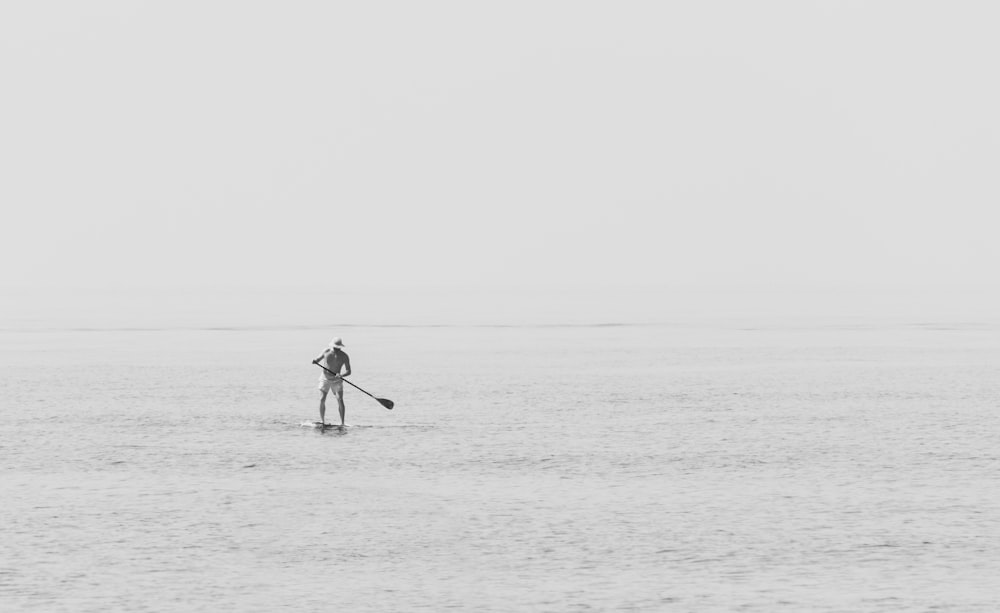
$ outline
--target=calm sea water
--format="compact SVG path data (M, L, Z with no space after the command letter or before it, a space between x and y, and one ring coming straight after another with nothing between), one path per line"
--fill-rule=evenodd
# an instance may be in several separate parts
M7 611L611 611L995 611L1000 609L1000 328L993 324L870 322L769 325L717 322L677 325L505 327L344 327L336 329L8 329L0 333L0 609ZM397 402L392 412L348 387L348 431L321 432L301 425L317 418L316 368L309 361L334 334L345 337L358 385Z

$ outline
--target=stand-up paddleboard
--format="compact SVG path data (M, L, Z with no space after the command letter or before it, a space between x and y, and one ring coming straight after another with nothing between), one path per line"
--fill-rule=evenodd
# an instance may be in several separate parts
M303 427L310 427L319 430L329 430L333 429L344 430L354 427L349 424L344 425L318 422L317 420L312 422L303 422L299 425Z

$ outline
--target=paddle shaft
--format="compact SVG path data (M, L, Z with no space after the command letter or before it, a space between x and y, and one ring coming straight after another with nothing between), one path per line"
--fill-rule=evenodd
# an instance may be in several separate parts
M335 373L321 364L317 363L315 364L332 375L339 377L341 381L345 382L354 387L360 391L381 402L381 400L365 390L354 384L350 381L344 378L337 373Z

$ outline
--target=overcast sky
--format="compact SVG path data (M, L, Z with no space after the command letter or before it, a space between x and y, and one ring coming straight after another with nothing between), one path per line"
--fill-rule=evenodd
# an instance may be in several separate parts
M1000 200L999 4L991 2L702 2L249 2L9 1L0 5L0 205L0 285L119 288L169 286L453 286L781 285L789 287L897 284L931 288L959 284L996 288L1000 249L993 212Z

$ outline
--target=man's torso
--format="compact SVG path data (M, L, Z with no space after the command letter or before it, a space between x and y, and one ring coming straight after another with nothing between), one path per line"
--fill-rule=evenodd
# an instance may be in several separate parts
M323 365L331 372L324 371L324 376L329 379L333 379L335 374L339 374L347 359L346 353L342 351L334 351L330 350L322 360Z

